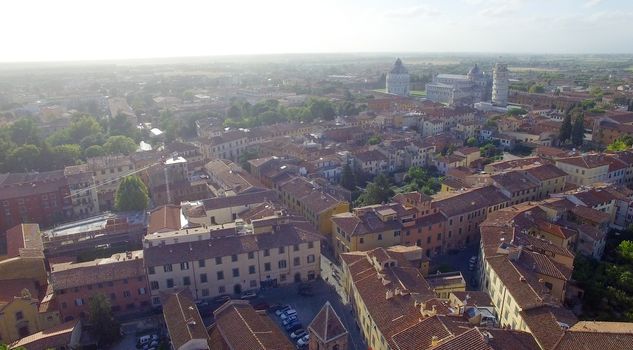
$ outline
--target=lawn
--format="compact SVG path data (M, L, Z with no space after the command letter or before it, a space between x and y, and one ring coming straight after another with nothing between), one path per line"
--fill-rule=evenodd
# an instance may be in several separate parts
M415 91L410 91L410 95L416 97L425 97L426 95L426 91L425 91L413 90Z

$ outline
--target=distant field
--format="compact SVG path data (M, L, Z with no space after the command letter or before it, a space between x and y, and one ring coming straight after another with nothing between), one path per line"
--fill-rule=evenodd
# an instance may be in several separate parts
M519 72L525 72L529 71L542 72L556 72L560 70L556 68L550 68L530 67L510 67L508 68L510 71Z
M410 91L410 95L412 96L421 97L425 97L426 95L426 91Z
M625 70L633 72L633 66L631 66L625 69Z

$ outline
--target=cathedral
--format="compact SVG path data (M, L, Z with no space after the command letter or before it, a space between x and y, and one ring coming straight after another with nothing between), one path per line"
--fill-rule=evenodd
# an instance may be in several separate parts
M402 63L399 57L395 63L393 67L386 77L386 93L402 96L409 96L410 90L410 76L407 70Z
M490 77L483 73L476 64L470 70L467 75L449 74L439 74L433 78L433 82L426 84L426 89L427 99L436 102L445 103L451 105L468 105L489 99L488 94L490 89L491 81Z

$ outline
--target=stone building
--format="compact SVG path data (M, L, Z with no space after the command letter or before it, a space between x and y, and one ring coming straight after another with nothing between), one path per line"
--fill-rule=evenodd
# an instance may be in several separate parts
M402 96L408 96L410 92L410 76L407 69L403 65L399 57L395 63L393 67L386 77L386 89L387 93Z

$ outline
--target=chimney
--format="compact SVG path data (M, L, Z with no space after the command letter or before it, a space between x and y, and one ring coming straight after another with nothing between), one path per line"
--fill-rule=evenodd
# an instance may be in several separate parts
M392 290L388 289L385 294L386 301L387 300L388 300L392 299L394 294Z
M435 335L433 335L431 339L431 347L434 347L438 345L439 343L439 337Z

